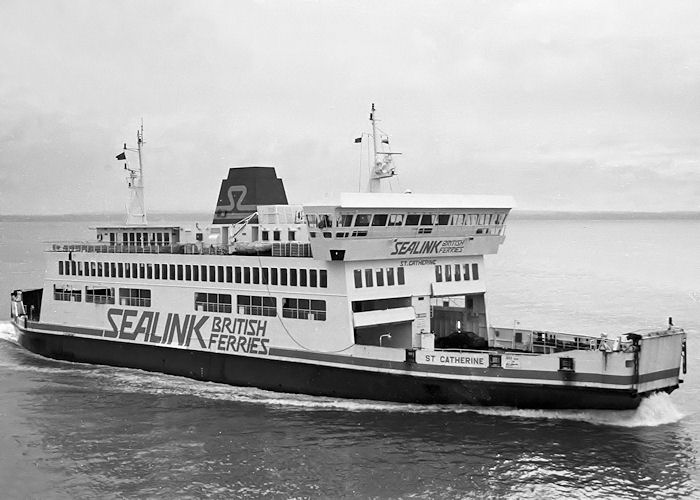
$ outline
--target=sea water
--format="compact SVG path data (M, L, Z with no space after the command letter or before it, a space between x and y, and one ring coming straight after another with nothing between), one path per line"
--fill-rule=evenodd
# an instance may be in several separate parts
M647 327L665 327L668 317L688 331L689 372L678 392L650 397L636 411L556 411L412 405L291 395L203 382L133 370L54 361L31 354L16 344L10 323L0 320L0 497L13 498L176 497L180 498L291 497L544 498L699 498L700 408L700 283L700 220L510 220L506 241L498 255L487 257L488 308L493 325L612 335ZM10 290L40 286L44 270L41 241L89 238L88 228L101 221L60 222L42 220L0 222L0 311L8 311Z

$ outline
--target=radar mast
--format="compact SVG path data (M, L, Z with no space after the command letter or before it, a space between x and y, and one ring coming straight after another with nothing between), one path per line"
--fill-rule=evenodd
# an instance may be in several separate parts
M368 186L368 192L399 192L397 175L393 160L393 155L399 155L402 153L390 152L389 137L377 127L378 120L376 116L376 112L374 103L372 103L370 116L369 117L372 126L373 148L373 163L370 167L370 174Z
M142 151L144 142L143 137L143 120L140 128L137 132L137 148L129 148L125 142L123 152L118 155L117 159L125 161L124 168L128 173L127 179L129 191L129 199L127 207L126 225L147 225L144 197ZM138 168L131 168L126 157L126 151L136 152L138 155Z

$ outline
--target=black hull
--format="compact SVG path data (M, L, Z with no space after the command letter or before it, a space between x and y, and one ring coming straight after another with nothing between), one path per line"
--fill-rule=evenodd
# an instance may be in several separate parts
M344 398L426 404L456 404L543 409L634 409L640 404L641 396L631 391L609 389L605 390L576 387L556 387L533 384L520 384L458 380L359 370L308 363L171 348L82 337L37 332L23 328L15 324L20 344L30 351L48 358L77 362L124 367L187 377L191 379L259 388L272 391Z

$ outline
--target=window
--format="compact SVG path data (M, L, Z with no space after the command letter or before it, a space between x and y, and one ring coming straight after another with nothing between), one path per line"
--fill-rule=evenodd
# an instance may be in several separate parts
M81 302L81 289L74 289L69 285L61 287L55 285L53 286L54 296L54 300L60 301L64 301Z
M161 269L161 265L159 264L154 264L154 279L160 279L161 275L160 271Z
M119 304L127 306L151 307L151 290L147 289L123 288L119 288Z
M352 225L353 215L351 214L339 214L336 218L336 227L351 227Z
M251 282L251 275L250 268L248 267L244 267L243 269L243 273L244 283L246 284L250 284Z
M110 263L110 277L117 277L116 268L116 263Z
M399 285L404 285L405 283L404 269L403 267L399 267L397 270L397 280Z
M362 288L363 284L362 283L362 274L361 270L354 270L354 278L355 288Z
M271 284L274 285L278 285L278 269L276 268L272 268L270 269L271 275Z
M394 273L394 269L392 268L387 268L386 270L387 286L392 286L395 284Z
M375 214L372 219L371 225L374 226L386 226L386 225L388 218L388 214Z
M463 214L453 214L451 217L450 224L452 225L456 225L460 226L464 225L465 221L465 215Z
M171 280L175 280L176 278L176 272L175 274L176 266L173 264L169 264L169 279Z
M238 314L254 315L261 316L267 316L272 317L277 316L276 303L276 298L267 296L263 297L259 296L255 296L239 295L237 298L237 308Z
M149 264L146 265L146 275L147 279L152 279L153 277L153 265L149 263ZM98 265L98 275L101 276L101 267L102 266Z
M454 277L455 281L461 281L461 272L460 274L461 267L459 264L455 264L454 267Z
M273 231L273 240L276 241L280 241L281 239L281 231L277 230Z
M297 270L295 269L290 269L290 286L297 286Z
M133 263L131 264L132 272L132 278L138 278L138 267L137 263Z
M318 283L318 271L313 269L309 271L309 286L313 287L317 287Z
M205 282L208 281L207 276L208 275L207 271L208 267L205 265L201 265L200 268L201 280Z
M433 214L423 214L421 217L421 225L433 225L435 221L435 215Z
M322 214L318 215L318 228L321 229L328 228L332 227L332 216L328 214Z
M216 266L210 265L209 267L208 265L209 273L209 280L210 282L214 282L217 280L216 273Z
M574 366L574 358L568 357L561 357L560 359L559 357L560 365L559 370L562 371L575 371Z
M199 265L193 265L192 268L192 277L193 281L199 281L199 269L200 269Z
M150 290L144 289L137 289L125 288L123 289L119 289L119 305L139 306L150 307L150 298L151 294Z
M262 238L262 241L269 241L269 231L265 230L263 230L261 234Z
M437 221L438 225L448 225L450 220L450 215L448 214L440 214L438 215L438 219Z
M64 263L63 261L59 261L58 264L58 273L59 275L63 275L64 273Z
M408 226L415 226L419 225L420 219L420 215L418 214L409 214L406 216L405 225Z
M472 279L474 280L478 280L479 278L478 266L475 262L471 267L472 267Z
M403 223L403 218L404 218L403 214L390 214L389 217L388 222L388 226L401 226Z
M355 222L355 226L369 226L371 218L371 214L358 214L356 217Z
M470 264L464 264L463 267L463 276L465 281L470 280Z
M124 263L124 278L130 278L131 276L131 267L128 263Z
M85 301L86 303L105 304L114 304L115 302L114 288L92 287L86 287Z
M252 268L252 278L253 284L260 284L260 269L256 267L254 268Z
M448 265L445 266L445 281L449 282L452 281L452 266L448 264Z
M372 269L365 269L365 282L367 287L372 287L373 285L373 274Z
M280 285L285 286L288 284L288 271L286 268L282 268L281 270L280 268Z
M313 228L317 227L318 223L318 218L316 214L307 214L306 216L308 227Z
M289 230L288 233L288 241L295 241L296 239L296 232L293 230Z
M96 272L96 264L95 262L91 262L90 265L90 274L88 274L92 277L94 277L97 275Z
M437 282L441 282L443 281L442 270L442 266L440 265L436 265L435 268L435 278Z
M183 265L179 264L177 266L177 279L180 281L184 280L183 279Z
M199 292L195 292L194 297L194 305L195 311L200 310L207 312L230 313L232 312L232 297L228 294L223 294Z
M283 298L283 317L288 318L313 320L322 321L326 321L326 302L322 300L299 299L293 298Z
M376 270L376 282L377 286L384 286L384 277L383 268L382 270L381 268Z
M269 284L269 269L267 268L262 268L261 271L261 280L262 284L266 285Z
M224 282L224 277L225 279L224 272L224 266L217 266L218 275L217 278L218 278L217 281L220 282Z
M185 265L185 277L186 281L191 281L192 279L191 265Z
M327 271L325 270L320 270L320 287L323 288L327 288Z
M70 274L72 275L76 275L77 271L76 272L77 267L77 263L74 261L70 261L70 269L71 267ZM121 278L121 273L120 276Z
M242 269L240 266L236 266L234 270L234 274L235 282L236 283L240 284L242 281Z
M305 269L300 269L299 272L299 286L304 286L304 287L308 286L307 275L307 270Z

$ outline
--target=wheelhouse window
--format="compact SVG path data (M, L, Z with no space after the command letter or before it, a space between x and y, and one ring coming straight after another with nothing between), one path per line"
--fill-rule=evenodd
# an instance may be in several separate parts
M330 228L332 227L332 216L328 214L320 214L318 217L318 226L317 226L319 229Z
M318 225L318 218L316 214L307 214L306 217L308 226L311 228L316 228Z
M85 299L86 303L105 304L115 304L115 299L114 288L98 287L91 287L87 286L85 292Z
M403 223L404 215L402 214L390 214L389 217L387 225L390 226L401 226Z
M336 218L336 227L350 227L352 226L353 214L339 214Z
M405 221L405 225L408 226L415 226L419 225L420 221L420 215L418 214L408 214L406 217Z
M201 310L207 312L230 313L232 312L232 297L228 294L223 294L199 292L195 292L194 297L194 306L195 310Z
M119 288L119 304L126 306L151 307L151 290L147 289L125 288Z
M356 217L355 222L355 226L361 226L359 227L370 226L371 214L358 214Z
M371 225L374 226L386 226L386 225L388 218L388 214L375 214L372 219Z

